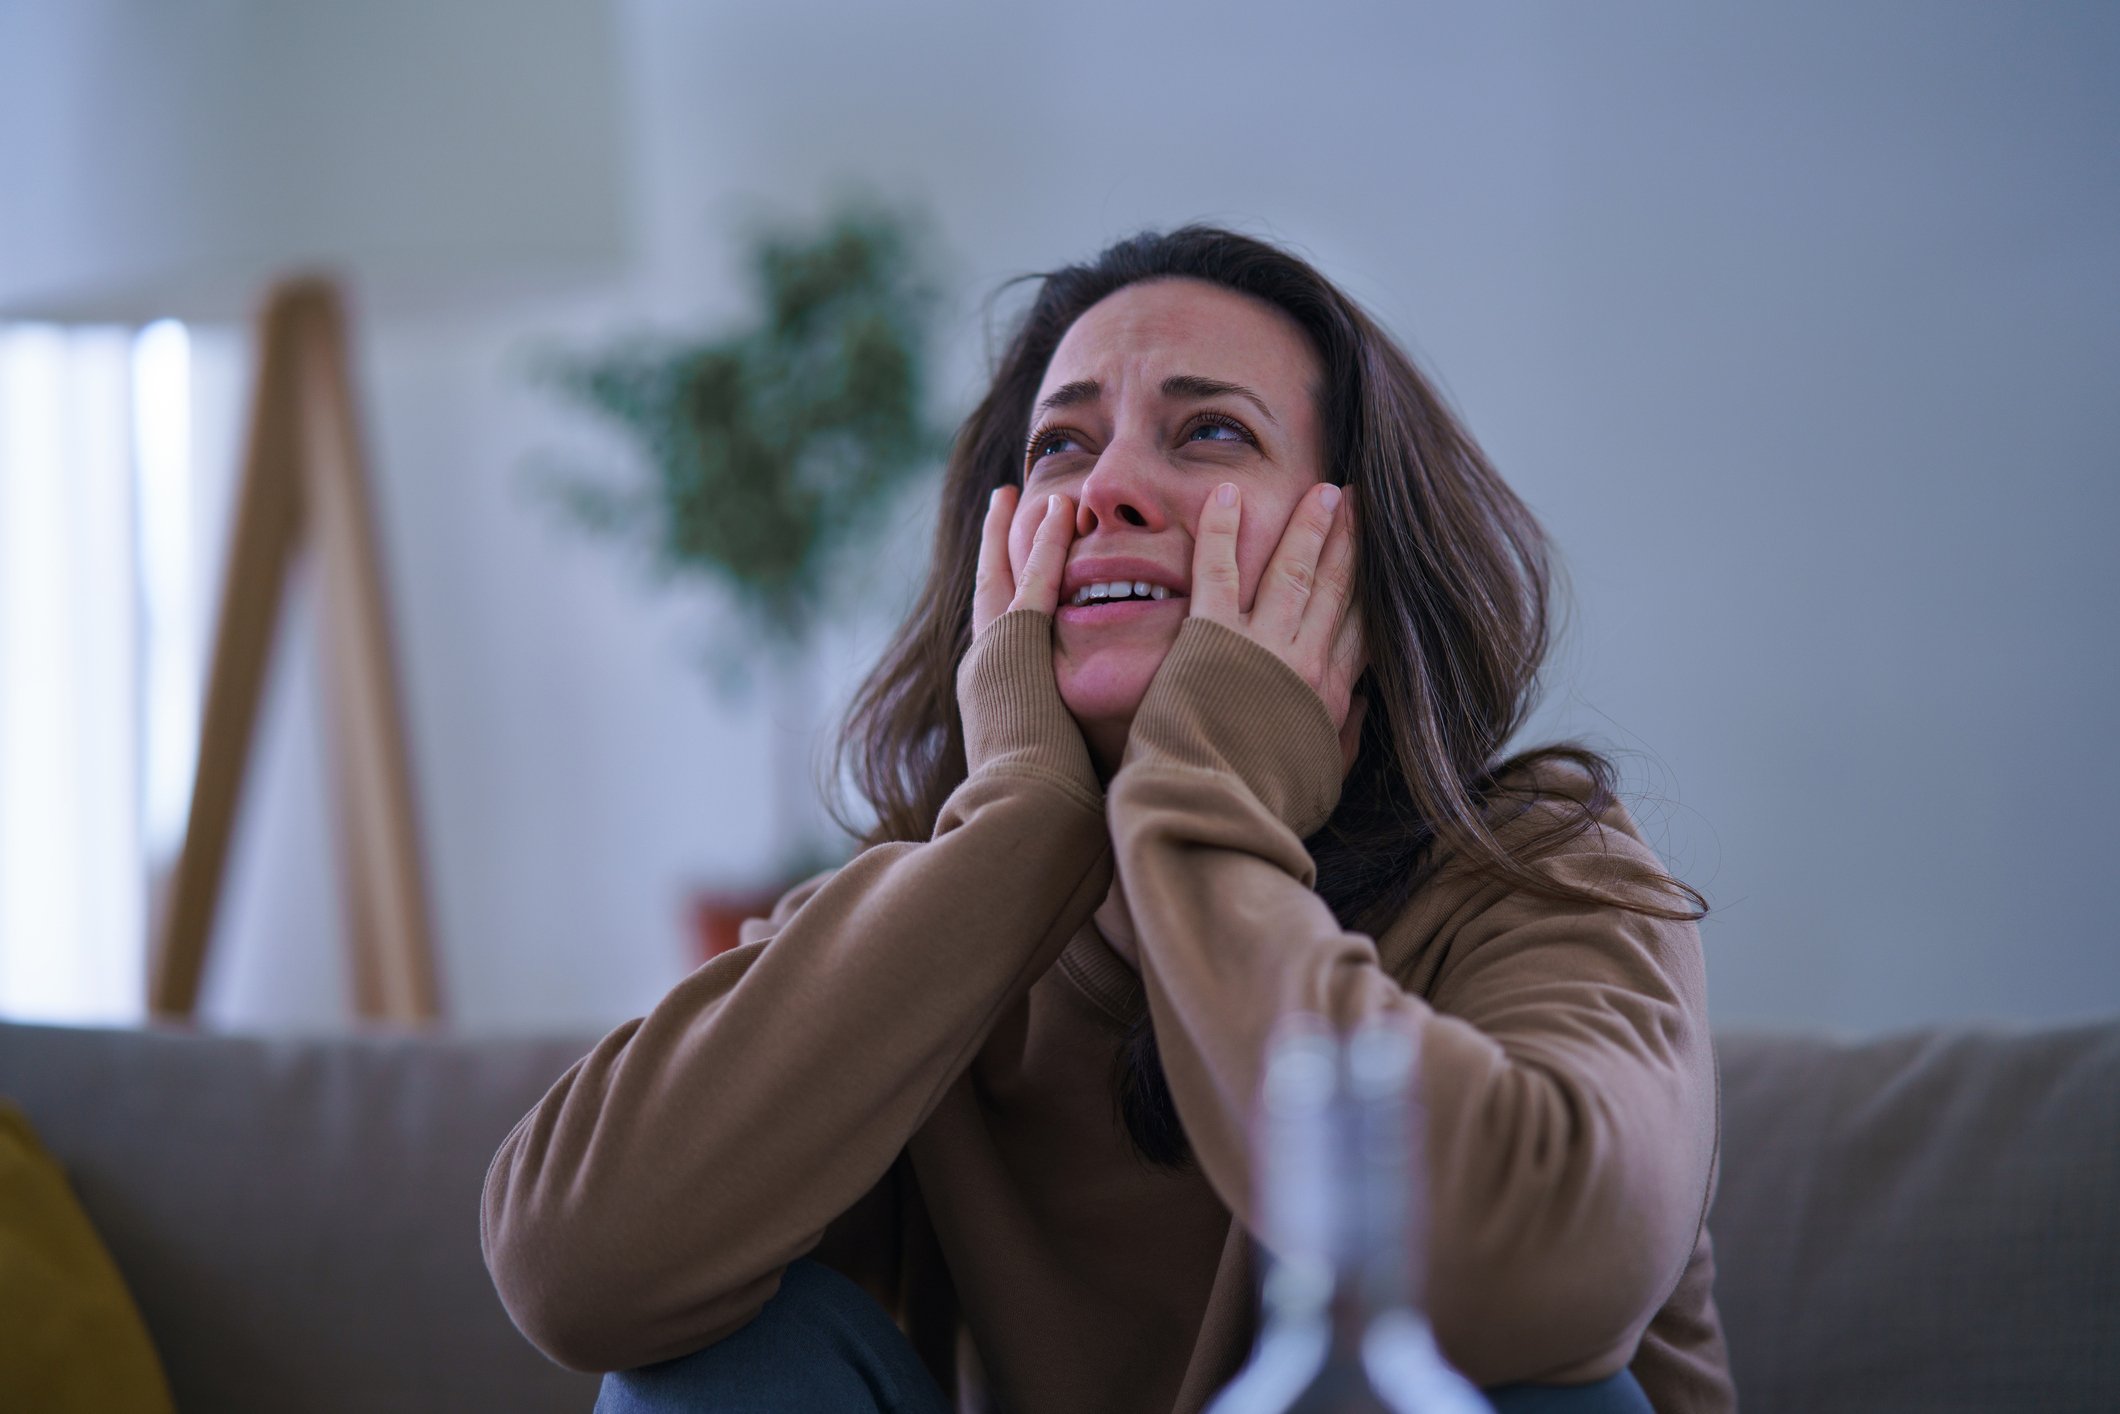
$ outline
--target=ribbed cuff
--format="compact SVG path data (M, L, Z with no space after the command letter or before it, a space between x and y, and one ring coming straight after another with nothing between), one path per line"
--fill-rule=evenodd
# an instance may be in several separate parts
M1339 801L1343 771L1338 731L1322 698L1297 671L1263 646L1214 620L1195 617L1186 619L1132 721L1121 771L1164 763L1233 773L1301 839L1323 825Z
M1060 698L1053 666L1053 616L1029 608L1001 614L973 643L959 666L955 688L965 736L968 772L975 773L1002 763L1041 770L1080 785L1094 800L1103 793L1080 728Z

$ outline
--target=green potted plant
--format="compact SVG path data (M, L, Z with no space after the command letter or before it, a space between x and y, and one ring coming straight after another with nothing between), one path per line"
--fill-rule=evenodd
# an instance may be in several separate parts
M922 412L934 304L924 222L867 198L844 199L813 231L754 227L746 248L760 313L755 325L710 335L634 336L596 351L552 353L538 360L538 377L623 432L640 457L624 478L543 471L542 487L574 523L641 548L657 580L698 579L731 592L741 629L712 642L707 660L716 686L726 697L747 695L762 667L774 693L774 876L757 888L707 891L695 900L694 918L706 956L733 944L738 922L763 912L788 885L847 858L850 841L819 837L804 802L815 789L803 732L785 726L816 721L807 682L815 631L832 609L845 564L908 482L941 466L948 435L929 424Z

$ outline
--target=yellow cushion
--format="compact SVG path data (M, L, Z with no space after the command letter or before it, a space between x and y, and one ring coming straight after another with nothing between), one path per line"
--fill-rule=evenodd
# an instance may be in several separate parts
M49 1414L174 1414L171 1396L155 1350L121 1276L72 1193L61 1168L40 1143L19 1105L0 1097L0 1409L45 1411Z

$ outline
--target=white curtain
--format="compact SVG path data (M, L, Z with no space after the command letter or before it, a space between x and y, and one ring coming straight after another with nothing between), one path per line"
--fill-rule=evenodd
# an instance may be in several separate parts
M144 1010L147 875L142 828L141 591L136 544L134 335L126 329L0 326L0 1016L54 1022L136 1021Z

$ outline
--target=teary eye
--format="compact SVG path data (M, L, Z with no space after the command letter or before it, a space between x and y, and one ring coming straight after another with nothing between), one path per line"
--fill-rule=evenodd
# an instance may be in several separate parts
M1194 434L1211 427L1224 429L1236 435L1229 439L1217 438L1212 440L1231 440L1241 443L1256 444L1256 440L1246 427L1235 419L1219 413L1209 412L1201 414L1199 418L1187 432L1187 439L1191 440Z
M1030 463L1041 459L1054 443L1063 443L1073 440L1073 435L1063 429L1046 431L1042 430L1033 434L1026 448L1026 462Z
M1038 436L1030 438L1030 446L1026 451L1026 456L1034 462L1043 456L1058 441L1073 441L1073 437L1068 437L1065 432L1039 432Z
M1214 412L1203 412L1187 428L1184 439L1191 442L1199 431L1211 428L1221 429L1234 435L1229 437L1216 437L1208 440L1257 446L1255 437L1241 422L1225 414ZM1035 430L1026 445L1025 460L1027 471L1060 447L1076 441L1075 434L1063 428Z

